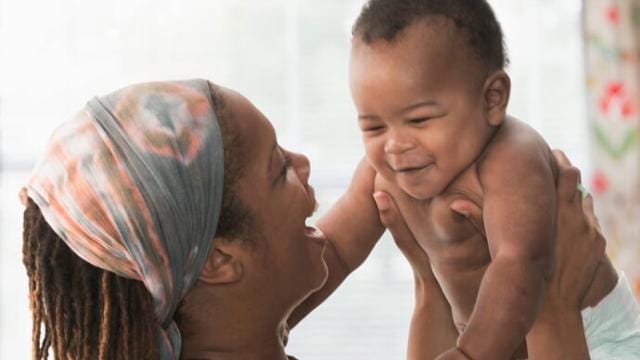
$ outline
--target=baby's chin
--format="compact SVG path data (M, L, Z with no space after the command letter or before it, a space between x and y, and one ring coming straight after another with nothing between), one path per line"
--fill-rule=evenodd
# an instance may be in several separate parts
M417 185L407 184L400 182L396 184L402 191L412 198L416 200L427 200L432 198L436 196L444 190L435 187L422 184Z
M382 177L387 183L392 184L410 197L416 200L426 200L438 195L444 189L436 188L433 186L429 186L422 183L412 184L401 180L395 177L393 173L383 172L378 171L378 175Z
M408 195L412 198L416 200L427 200L433 198L436 194L430 192L417 189L408 189L401 186L399 187Z

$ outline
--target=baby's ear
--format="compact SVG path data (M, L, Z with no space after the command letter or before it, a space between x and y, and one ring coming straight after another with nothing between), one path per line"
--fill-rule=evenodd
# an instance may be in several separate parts
M211 249L199 278L199 280L212 285L218 285L236 283L242 279L244 271L244 267L240 257L236 250L241 251L239 247L232 244L219 244Z
M498 70L490 75L486 80L484 86L484 95L485 109L488 123L493 126L497 126L502 123L506 115L506 111L509 100L511 83L508 75L502 70Z

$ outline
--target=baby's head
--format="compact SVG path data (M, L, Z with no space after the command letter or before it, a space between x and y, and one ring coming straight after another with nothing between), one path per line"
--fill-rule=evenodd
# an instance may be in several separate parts
M501 28L486 0L371 0L364 7L354 26L350 68L350 83L352 95L359 115L359 124L362 131L367 157L376 170L386 179L394 183L414 198L426 199L441 193L453 179L477 159L505 117L510 91L510 79L503 70L507 62Z

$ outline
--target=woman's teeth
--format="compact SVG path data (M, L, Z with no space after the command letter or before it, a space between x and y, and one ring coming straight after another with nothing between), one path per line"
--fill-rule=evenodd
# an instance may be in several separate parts
M319 229L315 227L311 226L306 226L305 228L305 232L307 236L315 240L323 241L327 239L325 239L325 234Z

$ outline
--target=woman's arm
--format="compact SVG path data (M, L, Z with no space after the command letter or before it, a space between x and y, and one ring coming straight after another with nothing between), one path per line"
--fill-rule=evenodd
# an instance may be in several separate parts
M289 317L287 322L289 327L292 328L332 294L348 275L361 265L370 253L384 231L383 227L379 220L375 204L372 196L374 187L375 171L369 164L366 159L362 159L355 172L349 187L337 202L319 220L316 224L326 237L328 242L324 257L328 270L328 277L323 287L312 294L301 304L297 307Z
M408 349L408 359L433 359L446 350L455 347L458 334L453 322L450 306L431 270L429 260L426 254L418 244L407 226L391 196L383 192L377 192L374 196L381 221L390 231L397 245L409 262L413 269L415 282L415 305L410 327Z
M593 199L589 195L583 200L581 192L577 190L577 185L580 180L580 174L561 151L553 151L559 164L557 230L556 234L554 270L548 283L543 306L527 338L530 359L590 359L583 328L580 304L592 281L598 265L604 253L605 241L600 232L599 226L593 210Z
M545 311L545 315L540 314L527 338L529 358L533 360L537 359L552 360L556 359L560 360L569 359L590 359L585 337L581 313L574 308L566 308L561 304L557 304L561 306L554 306L550 309Z

